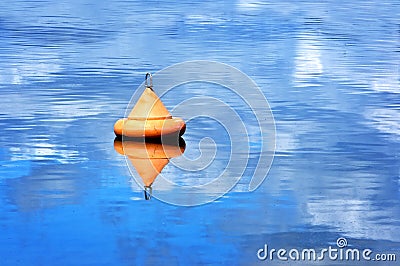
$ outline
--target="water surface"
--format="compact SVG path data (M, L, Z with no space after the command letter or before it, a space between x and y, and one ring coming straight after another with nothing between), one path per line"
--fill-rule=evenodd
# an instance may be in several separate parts
M322 248L335 244L337 237L345 237L352 247L369 248L376 252L398 252L400 245L400 152L399 43L400 7L398 1L327 1L321 4L310 1L285 1L278 3L265 3L254 1L210 1L179 3L163 1L5 1L0 2L0 123L2 130L0 137L0 265L191 265L204 264L247 265L271 263L258 261L256 253L265 243L274 248ZM246 175L232 191L213 203L191 208L173 206L154 199L145 202L142 191L132 179L124 158L113 149L113 123L123 115L131 96L148 71L155 72L174 63L197 59L216 60L238 68L255 80L269 101L277 127L277 151L271 170L265 182L253 194L246 191ZM226 133L220 134L220 125L203 118L188 124L185 155L192 159L199 155L198 142L205 137L211 137L220 149L216 160L204 174L182 175L199 183L206 182L206 177L224 168ZM163 99L169 108L193 95L225 95L224 89L202 86L167 95ZM239 103L233 98L230 103L246 116ZM163 171L174 174L174 166L170 163ZM324 261L324 265L336 265L340 262Z

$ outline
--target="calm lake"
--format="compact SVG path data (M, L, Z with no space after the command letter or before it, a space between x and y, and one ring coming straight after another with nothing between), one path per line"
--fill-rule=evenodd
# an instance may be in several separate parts
M21 1L1 0L0 5L0 215L0 265L309 265L380 265L378 261L323 260L319 261L281 261L276 257L260 260L256 254L267 244L269 249L322 249L337 246L337 238L346 238L348 248L371 249L373 254L396 254L399 264L400 236L400 3L395 0L369 1L256 1L248 0L226 1L141 1L119 0ZM209 60L228 64L242 71L255 81L269 102L276 123L276 154L267 177L257 190L249 192L246 186L256 166L250 162L239 183L228 193L213 202L193 207L176 206L156 199L145 200L143 191L133 179L127 160L114 149L113 124L122 117L133 94L144 80L146 72L154 73L174 64L189 60ZM178 183L196 185L205 183L225 169L229 152L227 145L229 137L221 125L203 116L187 122L185 157L173 158L162 172ZM169 109L188 98L205 95L224 100L246 120L248 114L241 103L226 91L211 84L189 84L161 98ZM214 160L201 171L178 170L178 164L203 155L215 155ZM260 157L258 142L251 142L251 158ZM212 104L205 102L197 107L218 113ZM157 178L152 193L170 193L157 189ZM398 265L393 261L382 265Z

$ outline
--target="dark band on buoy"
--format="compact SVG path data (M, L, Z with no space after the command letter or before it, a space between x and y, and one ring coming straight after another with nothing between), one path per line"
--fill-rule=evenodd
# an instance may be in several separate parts
M147 74L146 72L145 81L145 87L147 88L151 88L149 89L153 90L152 75L152 74L148 72ZM148 81L149 79L149 83Z

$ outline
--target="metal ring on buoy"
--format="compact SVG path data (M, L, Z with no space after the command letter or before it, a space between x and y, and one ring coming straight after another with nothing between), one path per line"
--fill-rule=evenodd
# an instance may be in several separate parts
M152 195L152 187L150 186L144 186L144 192L145 200L150 200Z
M145 87L148 88L152 89L153 85L152 80L152 74L148 72L147 74L146 72L145 81ZM148 77L149 79L149 84L148 81Z

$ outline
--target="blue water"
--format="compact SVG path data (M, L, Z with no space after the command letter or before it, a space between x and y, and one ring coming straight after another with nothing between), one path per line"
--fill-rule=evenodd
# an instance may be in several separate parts
M399 75L400 6L398 1L302 1L260 2L248 0L232 1L169 2L165 1L14 1L2 0L0 7L0 265L236 265L273 264L279 261L258 261L256 252L266 244L272 248L323 248L335 244L337 237L345 237L352 248L369 248L375 252L397 253L397 264L400 259L400 79ZM276 155L268 177L256 191L251 193L238 186L217 201L196 207L178 207L154 199L144 200L142 191L133 181L124 157L114 150L113 123L124 115L125 109L134 91L143 81L145 72L156 72L172 64L195 59L212 60L232 65L250 76L260 87L268 100L275 118L277 144ZM222 146L227 136L216 134L213 122L196 129L196 123L189 123L185 138L187 156L198 156L198 140L211 134L216 144ZM313 264L333 265L353 265L357 262L325 261ZM169 107L184 99L184 93L165 100ZM203 87L197 94L212 94L214 90ZM219 171L215 164L209 172Z

